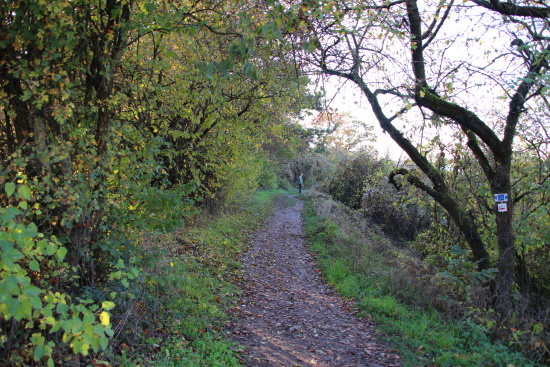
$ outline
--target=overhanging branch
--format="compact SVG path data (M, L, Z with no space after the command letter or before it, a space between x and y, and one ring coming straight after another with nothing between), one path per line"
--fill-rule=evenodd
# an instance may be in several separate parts
M490 10L495 11L503 15L511 16L528 17L540 18L544 19L550 17L550 7L526 6L518 6L513 3L509 2L503 2L496 0L487 1L481 0L471 0L476 4Z

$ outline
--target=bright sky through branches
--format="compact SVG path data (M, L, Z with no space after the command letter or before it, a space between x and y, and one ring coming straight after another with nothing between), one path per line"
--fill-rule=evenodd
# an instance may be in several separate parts
M523 25L515 23L504 23L490 12L472 3L462 3L454 7L440 30L437 39L430 44L430 58L426 62L429 67L428 84L451 101L467 107L490 125L497 133L502 134L500 127L508 108L507 99L520 81L521 58L517 58L518 46L511 44L516 39L527 39ZM388 32L381 37L375 32L383 32L383 27L374 27L369 38L366 39L364 49L378 50L380 56L385 55L385 60L379 64L383 67L372 68L364 72L366 80L382 89L397 88L404 91L410 88L414 79L411 74L411 57L407 51L408 43L406 37L388 37ZM335 108L340 112L348 112L354 117L375 127L374 132L378 139L377 149L382 156L387 152L394 159L398 160L402 154L401 149L380 129L369 104L357 87L342 80L331 79L326 81L317 82L316 89L326 90L326 100L330 108ZM430 129L430 117L416 108L411 108L400 117L397 124L412 135L419 136L421 145L435 137L449 144L452 129L437 123L436 129ZM402 98L389 96L383 99L385 111L395 113L404 107ZM370 53L365 51L361 56L363 61L376 56L376 52ZM428 1L419 6L426 9ZM412 97L409 103L414 103Z

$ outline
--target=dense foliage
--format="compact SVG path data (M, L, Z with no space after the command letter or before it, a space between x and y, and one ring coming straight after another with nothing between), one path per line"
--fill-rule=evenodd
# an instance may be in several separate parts
M141 276L133 242L139 231L172 229L203 205L213 206L237 200L259 188L260 180L273 175L266 143L279 143L292 150L291 135L285 127L290 116L298 114L307 82L285 54L290 51L269 41L277 28L263 26L261 6L229 1L56 1L15 0L2 2L0 8L3 18L0 33L0 124L2 251L0 282L0 359L19 366L37 363L53 365L74 354L73 363L105 349L113 332L109 317L126 311L112 307L136 296L130 284Z

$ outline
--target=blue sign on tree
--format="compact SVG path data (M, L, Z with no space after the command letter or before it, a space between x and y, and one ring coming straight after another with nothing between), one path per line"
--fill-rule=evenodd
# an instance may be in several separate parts
M508 200L508 194L507 194L503 193L505 194L495 194L494 197L496 202L507 202Z

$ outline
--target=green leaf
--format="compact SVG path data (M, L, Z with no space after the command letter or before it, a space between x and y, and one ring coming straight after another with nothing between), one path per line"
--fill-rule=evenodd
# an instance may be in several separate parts
M16 208L12 206L7 206L9 207L5 208L1 214L2 221L5 223L9 222L9 221L14 219L14 218L22 213L21 211Z
M17 254L17 253L21 254L16 250L15 250L10 253L6 254L4 254L0 259L0 265L2 265L2 270L7 270L10 272L17 272L15 263L18 259L12 254Z
M233 68L233 63L229 60L225 60L221 63L220 68L220 70L223 75L227 77L229 73L229 70Z
M36 272L40 272L40 268L39 264L37 260L31 260L29 263L29 268L34 271Z
M26 200L31 200L31 192L30 188L26 185L21 185L18 189L18 193L20 198L22 198Z
M32 307L28 298L23 296L19 296L21 297L18 299L19 303L18 307L16 311L13 315L15 319L19 321L23 319L24 318L28 318L32 317Z
M39 361L45 354L45 347L44 345L40 345L36 347L34 351L34 359L35 361Z
M310 53L315 51L319 45L319 40L315 38L314 38L302 43L302 46L305 51Z
M108 328L105 328L105 334L106 334L111 337L115 336L114 335L114 333L113 329L109 328L111 327L106 327Z
M114 267L118 269L123 269L125 266L124 261L122 259L118 259L118 260L117 264Z
M74 318L72 321L74 322L70 331L74 334L79 333L83 331L83 325L84 327L82 320L78 318Z
M72 345L73 352L77 354L80 353L85 356L88 354L88 351L90 347L90 345L80 340L74 340L73 338Z
M25 237L30 238L34 238L38 236L39 234L38 229L35 223L30 223L22 232Z
M60 303L58 303L56 309L59 314L66 314L69 309L69 308L66 304Z
M6 320L10 320L14 315L14 314L17 310L19 305L19 303L18 299L11 297L9 297L2 302L4 303L0 305L0 311L1 309L3 315Z
M110 301L106 301L102 302L102 308L106 310L110 310L115 307L115 303Z
M141 4L140 9L143 12L147 14L155 12L157 8L157 5L153 3L149 2L143 4Z
M439 274L442 278L447 279L453 280L457 280L459 279L450 273L451 272L443 271L445 272L440 272Z
M58 249L57 245L55 243L51 242L49 242L45 252L45 255L50 256L54 255Z
M56 256L59 261L63 261L68 251L65 247L62 246L57 250L56 255Z
M109 338L105 337L100 337L100 340L101 348L105 350L107 348L109 340Z
M19 283L17 278L16 275L11 274L2 281L2 288L7 292L14 295L19 295L20 293L20 289L18 283Z
M95 324L94 327L94 331L98 336L103 337L105 336L105 327L103 325L99 324Z
M453 245L452 247L451 245L451 253L455 254L456 255L462 256L466 255L468 251L465 249L457 245Z
M29 297L34 296L36 296L42 293L42 290L39 288L35 286L31 285L27 285L21 288L22 294L23 294Z
M44 356L45 352L45 338L42 334L38 333L34 333L31 337L30 339L32 343L35 347L34 354L34 361L38 361Z
M95 334L94 327L92 324L88 324L83 327L83 332L90 337L94 335Z
M87 312L89 313L86 313L83 319L83 323L86 324L87 324L84 328L86 331L86 326L92 325L93 324L95 320L95 316L91 312Z
M45 253L49 243L47 240L44 239L39 241L36 244L36 250L38 254L43 254Z
M101 347L101 343L100 336L97 335L93 335L91 338L91 345L94 351L99 351Z
M168 50L165 52L165 56L168 58L177 58L178 54L176 52L169 50Z
M205 74L207 78L212 79L215 72L217 68L217 67L215 64L211 63L207 65Z
M29 300L31 304L31 305L34 309L39 310L43 308L42 302L40 298L36 296L32 296L34 297L30 297Z
M5 184L5 190L7 197L11 197L15 191L15 183L11 182L9 182Z
M53 325L51 329L50 328L50 333L54 333L61 329L62 323L63 322L57 321L53 324Z

